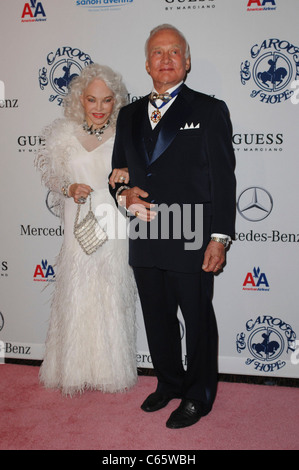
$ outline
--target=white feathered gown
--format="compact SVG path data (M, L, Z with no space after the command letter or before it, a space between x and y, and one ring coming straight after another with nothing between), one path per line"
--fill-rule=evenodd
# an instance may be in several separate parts
M61 187L67 182L85 183L93 188L92 198L93 210L100 204L108 204L117 214L117 209L108 189L108 177L111 167L111 157L114 139L113 135L93 151L87 151L76 137L81 131L77 125L67 120L58 120L45 132L46 146L40 151L36 164L42 173L42 179L51 190L56 191L57 203L61 206L65 232L63 244L56 265L56 281L51 310L51 316L46 343L44 360L40 370L40 380L47 387L61 389L63 393L70 394L87 389L96 389L105 392L114 392L123 391L133 386L137 379L135 348L135 286L131 270L128 264L127 240L110 238L93 255L85 255L73 234L73 228L77 206L72 198L61 198ZM80 221L88 209L88 203L81 208Z

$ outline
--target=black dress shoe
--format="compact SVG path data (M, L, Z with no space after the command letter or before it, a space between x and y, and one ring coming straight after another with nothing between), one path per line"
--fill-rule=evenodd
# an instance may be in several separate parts
M192 425L199 421L201 417L205 416L209 411L204 411L202 406L200 403L186 399L182 399L181 403L177 409L171 414L166 424L167 428L176 429L187 427Z
M173 397L164 394L156 391L148 396L141 406L142 411L151 412L157 411L165 407Z

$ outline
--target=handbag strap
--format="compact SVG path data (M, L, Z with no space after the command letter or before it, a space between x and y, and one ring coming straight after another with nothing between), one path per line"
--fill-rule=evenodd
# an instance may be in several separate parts
M79 221L79 217L81 208L81 204L77 204L77 210L75 220L75 226L77 226ZM91 192L88 197L89 197L89 210L91 211L92 206L91 203Z

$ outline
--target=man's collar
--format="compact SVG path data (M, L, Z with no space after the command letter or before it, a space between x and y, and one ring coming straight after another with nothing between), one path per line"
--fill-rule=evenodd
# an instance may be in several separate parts
M178 83L174 86L169 89L168 89L163 93L167 93L166 92L170 94L184 82L182 81ZM158 93L156 89L154 87L152 91Z

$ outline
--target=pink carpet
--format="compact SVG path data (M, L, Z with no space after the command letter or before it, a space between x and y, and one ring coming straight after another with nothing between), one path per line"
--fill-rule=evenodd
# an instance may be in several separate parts
M32 366L6 364L0 366L0 391L1 395L0 416L0 450L7 450L177 450L299 450L299 389L283 387L220 382L217 398L212 413L190 428L178 430L170 430L165 427L165 423L172 410L178 406L180 400L173 400L165 409L150 414L144 413L140 408L140 404L147 395L153 391L156 385L155 377L141 376L135 388L124 394L103 394L99 392L87 392L79 396L68 398L61 396L60 392L42 388L38 381L38 367Z

